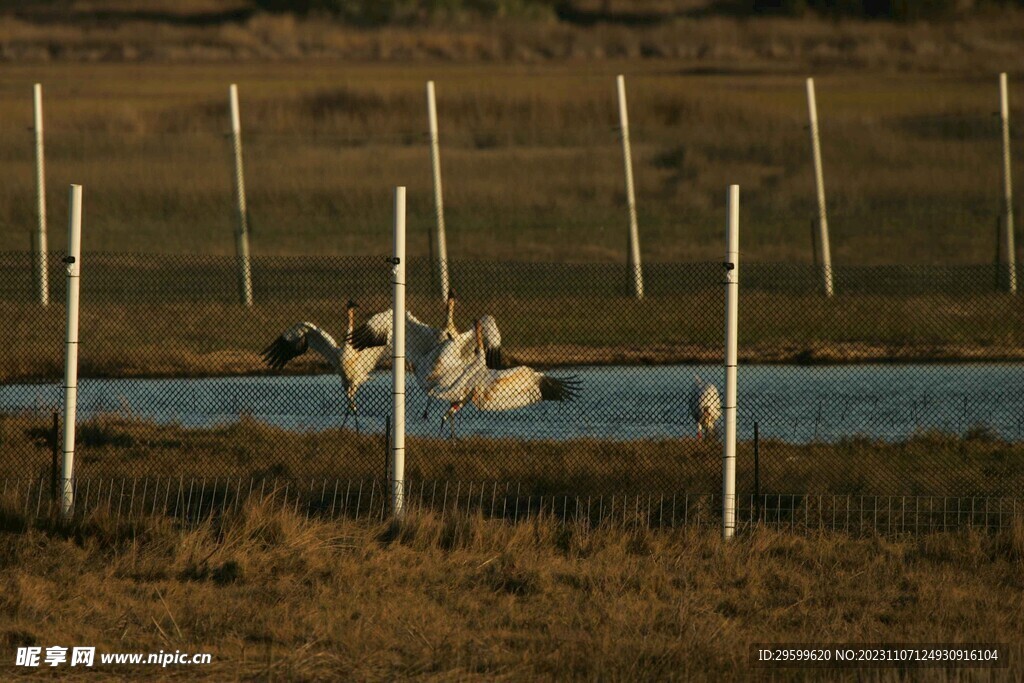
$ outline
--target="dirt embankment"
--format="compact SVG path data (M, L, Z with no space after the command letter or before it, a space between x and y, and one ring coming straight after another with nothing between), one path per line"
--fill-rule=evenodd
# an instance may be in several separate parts
M574 60L681 60L700 70L857 69L992 72L1016 68L1013 55L1020 54L1024 12L1007 11L938 24L848 21L838 22L825 19L739 18L723 15L680 14L640 23L609 20L583 24L554 19L458 25L355 27L320 19L260 13L243 7L221 12L102 11L102 1L77 12L10 11L0 15L0 62L222 62L250 60L340 59L365 62L484 62L507 61L529 63Z
M920 345L890 345L854 342L764 345L739 349L740 363L751 364L787 364L812 365L866 363L1000 362L1024 360L1024 348L1015 346L949 345L934 344ZM550 345L512 350L508 357L514 362L540 366L583 365L631 365L704 364L722 362L723 349L688 345L673 345L590 347Z
M847 342L835 343L758 345L739 349L740 364L827 365L881 363L991 363L1024 361L1024 347L1015 346L957 345L947 344L893 345ZM264 364L258 353L252 350L228 349L202 354L179 351L167 352L150 358L140 355L80 360L80 376L99 378L117 377L134 378L240 376L275 374L301 375L330 372L317 358L296 358L283 371L270 371ZM636 365L717 364L723 361L723 349L696 345L676 345L663 344L640 347L623 345L598 347L575 345L550 345L512 348L503 354L507 366L524 365L545 368L591 365ZM29 363L6 368L0 373L0 381L10 383L61 380L63 368L54 363L40 364Z

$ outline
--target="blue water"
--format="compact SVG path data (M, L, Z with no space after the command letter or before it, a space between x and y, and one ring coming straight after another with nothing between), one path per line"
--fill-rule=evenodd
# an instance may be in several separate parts
M879 364L847 366L744 366L739 369L738 424L740 439L751 438L755 420L763 437L795 442L830 441L856 436L897 440L928 429L960 434L978 426L1008 439L1024 439L1024 365L1004 364L911 365ZM556 376L575 376L580 382L580 397L569 403L544 403L505 413L484 413L468 404L457 416L456 428L458 435L536 439L567 439L586 438L626 440L692 437L696 431L685 407L695 373L724 389L724 374L721 366L564 367L550 372ZM355 428L355 420L344 417L343 396L337 376L328 375L179 379L79 379L79 417L113 414L189 427L209 427L237 421L242 414L289 430L319 430L338 427ZM0 385L0 413L58 410L63 402L58 385ZM364 431L382 432L390 410L391 378L388 372L378 372L362 387L356 401L360 408L359 428ZM411 377L407 389L407 434L437 436L445 405L432 400L429 419L420 420L425 398Z

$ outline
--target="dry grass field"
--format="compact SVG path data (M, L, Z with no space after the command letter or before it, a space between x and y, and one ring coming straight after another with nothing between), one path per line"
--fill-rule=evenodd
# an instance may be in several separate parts
M813 197L803 78L816 75L836 263L987 263L993 259L994 220L1000 209L996 73L1019 75L1015 58L1024 46L1024 12L983 12L936 24L738 18L707 0L573 3L583 12L605 9L609 17L592 25L550 20L353 27L313 17L263 14L245 0L69 1L0 5L0 58L6 62L0 93L0 155L5 171L0 189L0 250L25 250L34 220L30 84L45 85L51 244L64 246L65 186L73 181L86 186L87 250L230 254L233 226L226 87L240 83L254 254L378 254L389 244L389 188L410 186L411 254L425 254L433 212L425 134L424 81L437 80L451 258L610 261L624 259L625 211L613 78L627 73L643 250L649 261L719 258L725 187L736 182L743 188L744 250L750 259L809 261ZM651 21L630 23L630 11Z
M218 480L223 493L230 494L238 483L278 479L321 492L321 480L383 481L387 450L383 436L333 428L317 432L298 432L272 427L250 418L212 428L187 428L175 425L159 425L126 416L106 415L80 419L77 429L75 471L82 487L127 478L173 480L180 478L210 481L211 496ZM531 496L668 495L716 492L721 484L721 444L714 440L699 444L691 438L621 441L582 439L563 441L519 440L476 437L459 439L407 437L409 453L405 476L416 486L470 485L503 488L508 484ZM765 494L950 496L979 497L978 511L983 497L1017 499L1024 488L1024 443L1001 439L982 429L970 429L961 435L925 431L893 442L856 436L833 443L796 444L764 438L760 444L760 487ZM49 415L0 417L0 480L9 481L12 490L27 480L49 482L52 440ZM739 441L736 489L746 496L754 491L753 442Z
M86 254L83 260L80 367L84 377L211 376L269 372L258 354L275 336L299 320L312 320L340 339L344 329L344 304L353 297L361 304L357 320L390 306L390 273L382 259L268 259L254 262L255 304L250 311L238 304L233 260L224 258L121 256ZM991 291L993 270L977 269L898 272L867 269L837 279L837 297L830 301L819 295L815 272L809 268L745 266L740 321L740 358L745 363L1016 361L1024 357L1022 308L1016 298ZM450 270L460 298L455 317L461 330L486 312L499 319L508 361L549 367L587 364L718 363L722 359L723 309L719 263L649 265L646 272L646 298L639 302L627 295L624 265L453 262ZM52 261L54 303L45 311L30 302L28 259L10 259L2 271L11 287L0 300L0 344L6 350L0 365L0 379L8 381L54 381L62 376L64 344L63 270ZM443 309L429 265L422 259L411 263L408 308L429 324L440 324ZM288 366L284 372L316 373L330 370L319 358L309 353Z
M410 255L427 256L433 213L423 83L437 80L450 259L624 261L626 213L614 101L614 74L628 73L642 250L649 261L708 260L720 257L726 185L742 185L744 253L751 259L811 261L810 222L815 210L802 76L817 71L690 74L682 63L636 61L544 66L284 64L257 65L10 65L0 92L0 117L31 125L31 83L45 83L50 232L55 250L65 245L66 184L84 184L87 225L84 248L97 251L233 253L232 175L226 104L227 83L240 83L253 254L385 254L390 240L390 187L405 183L410 191ZM952 75L819 73L817 80L835 265L893 263L942 264L991 263L1000 201L1000 153L995 72ZM20 125L0 136L6 178L0 196L1 249L25 250L35 218L32 138Z
M194 528L182 529L162 518L122 524L101 516L69 524L28 521L5 506L0 515L0 670L7 679L26 673L11 666L18 646L95 646L98 652L200 652L213 654L210 666L153 667L106 666L88 672L113 677L284 680L745 680L769 676L772 680L945 681L1020 680L1024 625L1024 526L989 535L972 531L911 537L852 537L839 533L803 535L758 528L726 545L715 532L687 529L654 532L626 525L566 526L540 518L516 525L470 517L417 515L400 525L310 521L268 505L254 505ZM750 643L821 642L836 643L983 642L1008 644L1011 660L1007 669L808 669L752 670L748 657Z
M362 315L388 304L385 256L391 249L391 187L409 187L410 308L435 323L441 312L427 263L434 217L423 83L437 81L448 236L462 324L487 311L500 319L509 359L534 364L720 362L722 332L720 274L726 185L741 184L743 263L779 261L787 266L744 270L741 362L1021 361L1024 307L990 287L1001 192L997 73L1009 70L1014 131L1020 130L1024 11L992 11L937 24L740 18L704 0L579 0L583 11L635 16L630 21L466 20L365 27L256 11L248 0L60 0L31 3L0 4L0 382L60 380L64 323L62 269L54 257L50 309L31 304L26 252L36 220L31 94L35 81L44 84L50 248L57 255L66 245L67 185L85 185L81 368L83 378L266 373L257 353L287 324L311 318L338 334L345 300L359 297ZM946 533L878 534L878 519L852 533L812 531L795 518L811 496L774 498L800 531L752 526L731 544L701 525L653 529L641 522L486 518L420 507L402 524L322 516L267 498L213 510L235 480L308 482L339 475L378 483L384 478L384 438L337 429L299 434L249 420L208 430L151 424L123 412L84 418L78 426L77 475L98 490L127 473L157 481L203 477L199 521L97 508L67 523L31 515L20 481L43 497L53 444L47 415L0 415L0 679L42 675L12 666L18 646L95 646L99 652L206 652L213 664L193 667L101 667L92 677L227 680L675 680L1024 681L1024 524L988 514L926 514L926 528L978 524ZM719 490L720 444L682 439L613 443L411 438L408 480L520 484L535 497L605 491L636 496ZM960 434L920 433L894 443L854 437L833 444L761 442L761 491L833 495L850 501L878 495L997 495L1019 509L1024 447L979 428ZM989 642L1009 645L1008 669L751 670L747 652L754 642ZM257 302L250 312L235 304L231 259L235 224L226 89L239 83ZM816 77L838 296L825 302L809 274L814 199L803 79ZM624 294L626 211L613 82L626 73L648 298L638 303ZM739 443L739 491L752 491L752 443ZM1024 179L1024 157L1015 132L1014 175ZM298 362L289 372L323 372L314 362Z
M511 264L486 278L452 268L463 297L508 322L513 356L532 363L705 361L719 354L718 275L699 265L705 293L681 295L672 280L691 277L654 264L721 261L725 186L741 184L743 261L812 262L810 222L815 210L803 78L817 77L834 267L992 264L1001 202L996 72L1010 69L1013 103L1021 14L1007 11L939 24L760 20L701 14L685 3L649 3L652 12L672 15L652 25L504 23L424 30L404 25L360 30L317 20L265 14L229 15L247 4L204 1L138 11L131 3L63 3L70 13L15 11L0 15L0 54L10 58L0 85L0 119L15 123L0 132L0 251L27 250L35 217L30 85L44 83L50 246L57 253L66 245L66 187L73 182L85 185L84 249L94 265L96 252L230 256L235 226L226 94L229 82L240 83L252 249L255 257L378 256L391 252L391 187L410 187L409 257L429 259L434 212L426 134L424 81L437 81L450 258ZM343 279L331 290L315 279L325 270L294 268L290 303L267 302L263 264L256 265L258 309L252 314L232 308L232 279L205 279L200 259L189 270L187 296L178 271L131 262L120 275L89 270L84 276L83 371L107 375L257 373L267 330L305 316L333 325L350 295L382 302L385 289ZM978 288L937 285L935 292L854 292L839 281L837 302L818 301L813 278L781 295L769 275L765 294L746 290L742 346L747 361L1019 359L1019 305ZM626 211L614 97L614 75L627 73L641 234L652 302L630 306L618 271L576 291L555 271L536 277L529 268L552 262L616 264L625 261ZM36 378L60 375L60 308L41 314L14 301L28 297L28 268L5 263L3 315L1 378ZM390 43L421 46L356 56L351 44ZM501 44L500 55L475 54L465 44ZM54 301L61 303L60 268L53 267ZM433 285L426 275L410 285L425 294ZM153 37L149 51L135 44L135 34ZM1024 178L1023 154L1016 154L1015 175ZM135 291L135 300L121 304L120 293ZM869 282L882 276L868 272L853 276ZM109 44L128 51L106 54Z

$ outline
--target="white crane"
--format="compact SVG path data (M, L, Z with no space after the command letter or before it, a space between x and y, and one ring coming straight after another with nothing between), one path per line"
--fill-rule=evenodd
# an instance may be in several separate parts
M450 338L459 333L454 321L454 311L456 299L456 294L454 289L449 289L446 304L446 319L445 326L440 330L439 335L444 335Z
M474 356L474 328L459 333L454 323L455 294L450 291L447 304L447 320L444 328L436 328L422 322L410 313L406 313L406 357L420 386L428 396L438 397L437 389L453 383ZM347 340L357 350L381 347L390 343L392 332L392 318L389 311L376 315L350 333ZM501 366L501 337L495 319L489 315L481 318L486 360L490 367L497 368ZM424 408L424 420L427 415L427 407Z
M446 305L446 319L444 327L437 331L437 343L441 344L448 340L455 338L459 333L454 320L454 311L456 300L456 294L454 289L449 289ZM414 375L419 383L424 392L425 396L424 407L422 415L423 420L428 419L428 413L431 400L431 396L425 383L423 378L420 374L415 372L416 365L414 361L410 362L414 370Z
M699 376L695 375L695 380L689 398L689 406L691 415L697 426L697 440L701 439L704 432L713 432L716 424L722 414L721 401L719 391L715 385L703 381Z
M432 396L447 400L446 396L439 395L447 388L454 385L471 366L477 366L477 361L485 367L499 370L501 366L501 335L493 316L485 315L475 321L473 327L463 332L446 336L441 343L429 349L424 348L424 352L421 357L423 383Z
M386 354L390 345L390 333L382 345L358 350L347 339L353 333L355 308L359 305L351 299L346 306L347 320L346 340L340 347L330 334L310 322L299 322L281 334L263 350L262 355L265 363L273 369L280 370L291 360L303 354L310 348L319 354L333 369L340 376L347 400L347 407L343 427L350 414L355 418L357 431L359 427L355 399L359 387L368 379L370 372L376 368ZM390 310L372 315L366 324L378 325L383 317L390 319Z
M459 360L441 364L443 369L438 382L432 389L432 395L450 402L450 408L442 418L442 427L447 420L454 439L454 417L468 400L481 411L501 411L515 409L543 401L564 401L573 399L577 395L579 384L574 378L555 378L525 366L503 369L494 366L494 355L487 349L488 325L493 323L493 318L486 316L474 322L473 347L467 357L464 341L458 337L445 344L439 356Z

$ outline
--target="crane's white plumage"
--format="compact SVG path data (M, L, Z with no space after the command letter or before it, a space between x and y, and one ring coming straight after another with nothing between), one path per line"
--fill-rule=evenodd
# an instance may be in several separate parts
M554 378L524 366L502 370L501 333L493 316L486 315L475 321L474 328L458 333L453 317L454 294L450 294L448 301L448 318L444 328L435 328L418 320L409 312L406 317L406 356L420 384L430 396L447 402L451 405L441 422L449 421L468 400L481 410L496 411L514 409L544 400L568 400L575 396L578 386L572 379ZM375 321L368 321L348 336L355 349L371 348L385 343L391 334L391 317L385 317Z
M493 324L493 318L486 316L475 322L473 333L473 346L469 356L465 356L460 339L450 342L464 362L460 371L452 373L451 380L446 384L439 384L434 390L434 395L450 402L451 406L442 420L451 420L468 399L479 409L486 411L501 411L524 407L542 401L564 401L574 399L579 385L571 378L555 378L525 366L506 369L495 367L487 346L488 326ZM495 325L490 331L492 339L497 330Z
M695 376L695 380L689 398L689 405L690 413L697 426L697 439L701 438L704 432L710 432L714 430L716 424L722 413L721 401L719 391L715 385L703 381L699 376Z
M390 347L390 333L382 345L364 349L356 349L347 339L352 333L354 325L354 312L358 305L351 300L346 307L348 322L345 342L340 345L327 332L310 322L299 322L281 334L263 350L262 355L266 364L275 369L281 369L290 361L311 349L320 355L340 377L346 394L348 414L356 415L355 397L359 388L368 378L370 373L378 366ZM378 313L367 320L367 325L380 325L384 313Z
M476 386L471 396L472 402L478 409L488 411L499 411L519 408L542 401L561 401L570 400L577 395L578 383L570 378L555 378L525 366L501 370L489 370L483 382Z
M450 336L434 348L426 352L422 359L424 382L431 394L444 400L450 400L451 391L458 391L458 386L472 380L472 373L481 368L499 368L501 364L501 336L495 320L492 316L486 315L474 322L474 327L464 332Z
M447 320L444 327L436 328L420 321L410 313L406 313L406 357L420 385L428 395L448 401L449 390L474 356L475 342L474 328L459 333L454 323L455 294L450 291L447 306ZM350 343L357 349L373 348L389 343L392 332L392 317L387 310L388 315L375 316L349 334ZM486 362L496 369L501 365L501 336L495 319L488 315L481 319L482 331Z

